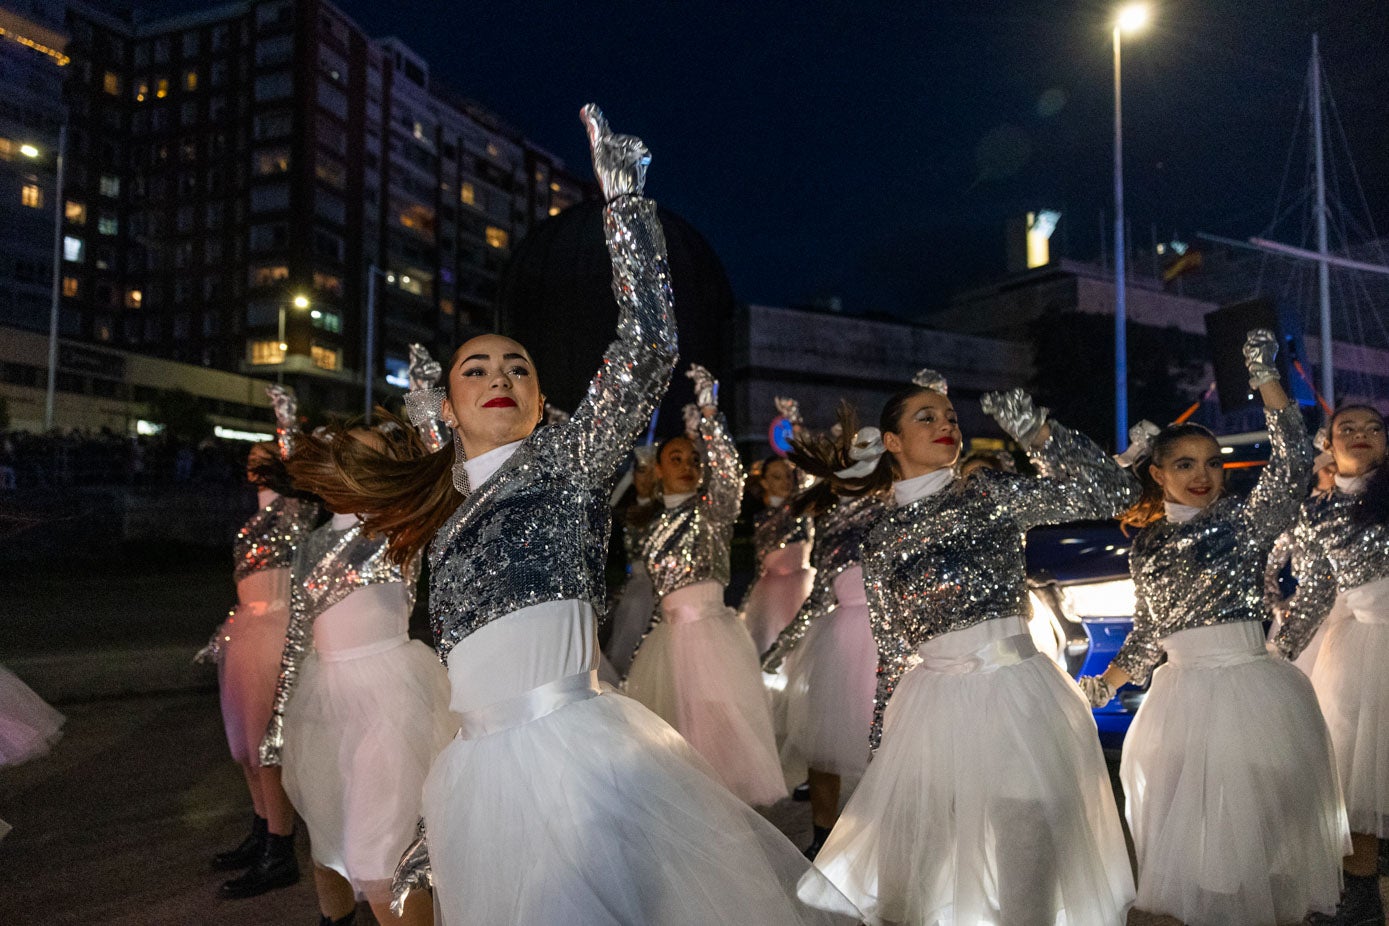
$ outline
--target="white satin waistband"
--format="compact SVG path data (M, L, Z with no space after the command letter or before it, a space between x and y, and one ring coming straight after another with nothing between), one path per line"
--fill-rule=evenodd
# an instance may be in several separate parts
M399 635L348 648L333 650L325 650L318 647L315 651L322 662L342 662L374 655L385 652L406 644L409 640L408 633Z
M691 623L721 613L726 606L723 597L724 590L721 584L712 580L704 580L678 589L665 595L660 602L662 621L673 624Z
M952 674L965 674L990 671L1017 664L1039 653L1021 618L1006 618L985 621L968 628L947 633L927 641L918 648L920 667L928 671Z
M288 602L284 600L276 600L272 601L255 601L238 604L234 610L234 617L260 617L270 613L287 614L289 606Z
M1181 630L1163 639L1162 645L1167 654L1169 665L1181 668L1224 668L1269 658L1262 623L1251 621L1238 621L1222 624Z
M1362 585L1342 593L1342 597L1356 620L1367 624L1389 625L1389 576Z
M598 696L600 692L596 669L562 677L510 698L459 714L460 728L457 737L461 739L476 739L537 720L569 704Z

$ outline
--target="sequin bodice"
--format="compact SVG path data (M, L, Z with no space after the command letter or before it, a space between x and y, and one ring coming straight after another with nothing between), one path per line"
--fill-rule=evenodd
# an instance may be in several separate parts
M1132 630L1113 662L1141 685L1161 657L1163 639L1183 629L1243 621L1263 621L1266 617L1263 595L1264 566L1277 536L1293 524L1311 467L1312 455L1300 411L1292 405L1278 412L1266 412L1272 447L1270 459L1248 499L1221 498L1182 524L1166 518L1147 527L1136 538L1129 558L1137 602Z
M233 543L234 581L238 583L249 575L266 569L289 568L293 563L296 548L311 530L318 514L318 507L313 502L277 496L253 515L239 530Z
M787 502L776 508L760 511L755 518L753 540L759 576L763 570L763 563L767 554L795 543L812 544L815 536L815 526L811 516L795 514L791 504Z

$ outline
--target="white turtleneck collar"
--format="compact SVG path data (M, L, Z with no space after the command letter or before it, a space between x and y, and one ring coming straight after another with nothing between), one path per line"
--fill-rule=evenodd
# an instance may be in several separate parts
M512 456L524 441L523 439L499 446L464 462L469 488L476 491Z
M272 502L278 497L278 493L268 488L259 488L257 495L258 508L264 508Z
M334 513L332 516L330 523L333 530L340 532L346 531L359 521L358 515L354 513L338 514Z
M1185 523L1189 521L1205 509L1201 507L1190 506L1171 501L1165 500L1164 505L1167 519L1175 523Z
M663 502L666 509L673 509L683 504L690 499L694 497L695 492L687 492L689 493L668 494L663 496Z
M1365 489L1370 473L1354 477L1337 474L1334 479L1337 488L1344 493L1349 494L1360 494Z
M897 506L901 507L923 498L937 494L954 481L955 475L952 468L946 467L912 478L894 482L892 488Z
M786 502L786 498L783 496L769 496L766 502L766 507L770 509L776 509L781 507Z

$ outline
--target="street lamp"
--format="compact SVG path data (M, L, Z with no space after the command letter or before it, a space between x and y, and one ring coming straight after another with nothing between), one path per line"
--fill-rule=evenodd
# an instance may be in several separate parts
M281 301L278 305L278 348L281 354L280 363L277 372L277 383L283 384L283 367L287 359L287 352L288 348L286 332L286 305ZM302 294L297 294L292 297L292 304L295 309L301 310L309 308L310 304L308 297Z
M1124 451L1127 443L1128 413L1126 326L1126 271L1125 216L1123 198L1121 56L1121 35L1139 30L1148 23L1150 16L1149 6L1144 3L1134 3L1123 7L1118 12L1113 30L1114 84L1114 139L1115 247L1115 377L1115 442L1116 452Z
M363 375L364 381L364 420L367 425L371 425L373 414L373 398L374 388L376 325L377 277L384 278L388 284L395 284L396 274L385 272L374 263L368 266L367 299L364 323ZM404 282L408 282L408 277L403 277Z

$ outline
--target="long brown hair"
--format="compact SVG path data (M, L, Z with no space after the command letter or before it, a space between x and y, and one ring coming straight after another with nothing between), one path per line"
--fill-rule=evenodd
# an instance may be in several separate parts
M319 495L334 512L359 514L367 531L388 537L391 558L402 565L423 549L461 503L463 496L454 488L451 474L456 455L451 442L431 454L412 426L379 407L375 415L385 426L377 430L385 442L380 450L350 437L351 426L333 425L296 437L295 450L285 465L296 487Z
M1216 442L1215 435L1202 425L1192 423L1167 425L1152 441L1150 456L1134 464L1142 489L1140 499L1121 516L1120 523L1125 528L1144 528L1165 517L1165 493L1150 472L1150 465L1164 465L1177 442L1190 437L1201 437Z
M895 461L890 453L884 452L876 467L867 476L846 478L831 474L829 478L836 493L851 496L859 496L885 492L890 489L898 474ZM891 395L884 405L879 417L879 429L883 434L892 433L901 434L901 421L907 402L919 394L936 391L914 384L907 384ZM853 462L846 454L846 462L841 469ZM851 443L854 435L850 431L847 436Z
M859 426L857 411L848 401L841 400L836 410L836 420L839 430L838 437L831 433L806 434L792 438L790 451L787 457L793 464L818 479L816 483L793 498L791 504L795 515L819 515L835 504L834 473L849 466L854 462L849 456L854 436Z

